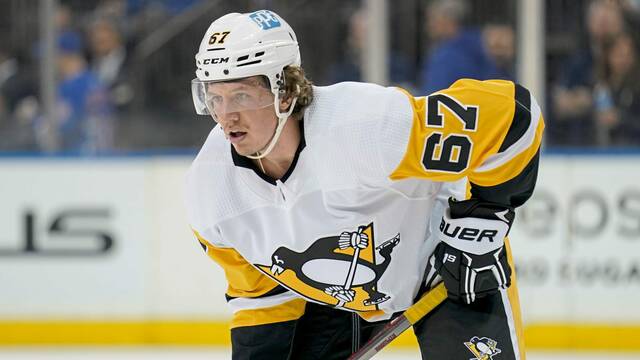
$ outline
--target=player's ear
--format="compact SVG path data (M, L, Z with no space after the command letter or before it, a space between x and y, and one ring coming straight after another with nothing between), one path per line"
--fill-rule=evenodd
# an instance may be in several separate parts
M288 110L292 102L292 98L291 97L287 97L285 98L281 98L280 101L280 105L279 107L281 112L284 112Z

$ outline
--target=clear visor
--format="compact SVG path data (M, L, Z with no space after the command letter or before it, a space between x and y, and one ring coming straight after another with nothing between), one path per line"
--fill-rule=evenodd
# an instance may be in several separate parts
M191 83L193 101L197 114L202 115L212 115L215 119L230 113L259 109L274 105L274 95L263 83L260 79L252 78L248 78L234 81L214 82L216 81L202 81L198 79L193 79Z

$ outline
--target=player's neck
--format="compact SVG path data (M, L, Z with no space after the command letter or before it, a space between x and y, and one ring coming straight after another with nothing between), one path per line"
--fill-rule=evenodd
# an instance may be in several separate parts
M293 163L301 138L299 122L295 118L290 118L285 125L276 145L269 155L259 160L253 160L256 164L265 174L274 179L279 179L283 177Z

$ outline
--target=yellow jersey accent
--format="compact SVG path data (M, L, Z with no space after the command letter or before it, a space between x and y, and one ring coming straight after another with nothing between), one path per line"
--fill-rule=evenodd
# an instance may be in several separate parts
M488 158L498 152L511 126L517 105L515 98L515 83L501 80L479 81L468 79L461 79L448 88L426 97L415 98L409 97L413 110L413 122L409 141L403 158L398 166L389 176L393 181L408 178L421 178L436 181L455 181L466 176L472 183L484 186L491 186L505 182L518 175L535 155L541 142L544 123L541 118L530 120L537 122L534 139L528 147L508 158L505 162L485 171L478 171ZM454 164L463 161L463 146L458 146L460 142L468 144L469 156L467 163L459 170L450 170L430 169L425 166L425 159L436 161L449 161ZM442 159L446 152L444 146L450 137L456 137L459 142L454 142L448 159ZM475 119L465 122L460 115L463 110L475 113ZM427 139L438 140L432 153L426 153ZM447 102L429 101L429 97L442 96ZM427 118L431 112L441 118L440 122ZM429 106L437 106L437 109L429 109Z
M230 327L233 328L245 326L251 326L275 323L293 320L296 320L304 314L305 310L306 301L300 298L289 301L285 303L270 307L253 309L241 310L235 313L231 321Z
M274 289L278 284L257 270L250 264L235 250L231 248L221 248L213 246L196 231L194 229L194 233L199 242L205 246L207 255L223 268L228 284L227 295L234 297L255 297L263 295Z
M493 170L485 172L476 172L471 176L473 183L482 186L492 186L500 184L510 180L523 171L537 152L542 141L542 137L544 128L544 123L540 122L537 127L534 143L533 145L512 159L506 164Z
M507 295L512 309L513 319L517 337L520 359L526 360L525 345L525 332L522 320L517 281L516 270L511 251L509 237L505 238L505 245L509 266L510 264L512 270L511 277L511 285L507 290Z

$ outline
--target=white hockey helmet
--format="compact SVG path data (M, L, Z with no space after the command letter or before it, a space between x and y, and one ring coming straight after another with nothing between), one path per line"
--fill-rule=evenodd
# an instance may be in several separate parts
M261 10L249 13L231 13L223 16L212 22L201 41L198 52L195 57L197 69L196 78L192 80L192 95L196 112L201 115L210 114L215 117L209 109L206 88L207 83L225 81L263 75L268 78L270 89L274 96L273 103L278 119L278 125L269 145L254 158L264 157L274 146L287 119L293 111L297 98L293 98L289 109L284 113L280 113L280 98L284 91L284 78L283 69L289 65L300 66L301 62L297 39L293 29L280 16L269 10Z

